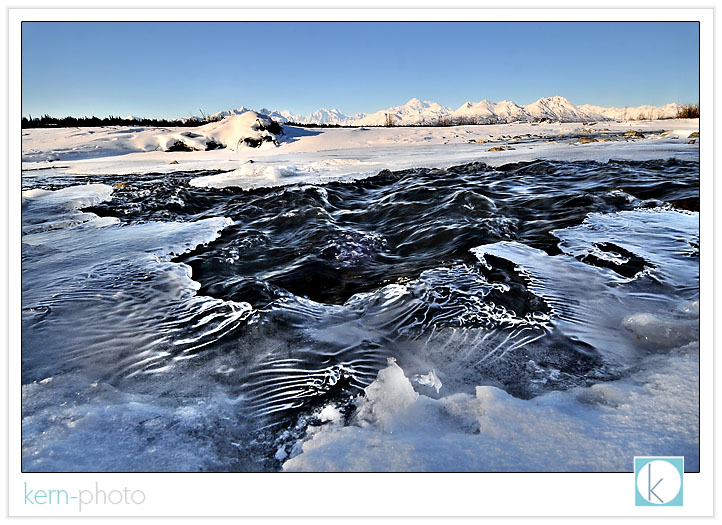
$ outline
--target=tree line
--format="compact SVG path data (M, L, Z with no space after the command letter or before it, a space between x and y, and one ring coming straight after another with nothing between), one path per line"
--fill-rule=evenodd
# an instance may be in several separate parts
M690 104L688 105L683 105L678 108L677 114L677 118L700 118L700 109L698 104Z
M170 120L166 119L130 119L110 115L104 118L99 118L95 116L87 117L70 117L56 118L46 114L40 117L22 117L22 128L79 127L126 126L161 127L197 127L215 121L209 116ZM468 116L455 118L447 117L440 117L435 123L426 123L406 124L402 127L415 127L436 126L440 127L465 125L493 124L506 122L492 117L480 117ZM675 118L699 118L700 112L698 104L680 105ZM286 125L313 128L359 127L357 126L333 124L321 124L286 122ZM398 126L390 114L387 114L383 127L389 127ZM546 122L550 119L539 119L535 122ZM638 119L643 119L641 114Z
M32 117L32 115L22 118L22 128L79 127L125 126L171 127L196 127L207 123L211 121L210 119L186 119L180 120L158 119L150 119L146 118L138 119L131 119L114 116L111 115L107 117L101 118L95 116L87 117L75 117L69 116L60 118L52 117L46 114L40 117Z

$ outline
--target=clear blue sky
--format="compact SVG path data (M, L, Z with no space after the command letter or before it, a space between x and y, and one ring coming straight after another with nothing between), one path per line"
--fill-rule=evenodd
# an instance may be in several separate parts
M524 105L544 96L563 95L574 103L610 106L698 102L699 74L698 23L166 23L85 23L22 23L22 78L23 114L61 116L72 115L174 117L238 107L285 109L305 114L321 107L337 108L346 113L373 112L416 97L456 108L466 101L509 99Z

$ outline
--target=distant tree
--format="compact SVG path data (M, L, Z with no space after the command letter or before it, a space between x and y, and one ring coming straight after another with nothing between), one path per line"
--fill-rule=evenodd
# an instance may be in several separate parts
M394 120L392 114L386 113L385 116L385 126L388 127L393 127L394 125Z
M677 114L677 118L699 118L700 115L699 104L686 104L688 105L683 105L678 108Z

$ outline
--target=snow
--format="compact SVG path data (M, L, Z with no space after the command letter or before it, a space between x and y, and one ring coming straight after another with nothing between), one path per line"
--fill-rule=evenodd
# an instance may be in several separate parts
M634 455L685 455L685 468L692 471L698 469L699 401L697 386L699 344L693 343L668 354L651 356L643 371L634 377L546 394L529 400L518 399L493 386L477 386L475 395L455 394L435 399L416 393L400 367L392 362L366 390L366 397L360 398L351 425L332 422L311 429L293 450L298 452L283 464L284 471L448 471L492 472L501 471L630 471Z
M479 102L474 102L468 101L458 108L453 114L454 117L476 117L482 119L487 123L496 113L496 106L490 101L485 99Z
M217 396L176 407L160 402L156 395L126 393L106 382L98 381L97 376L78 373L67 373L23 385L23 468L27 471L59 472L64 471L120 472L179 471L195 472L226 469L234 450L229 444L223 452L202 434L207 429L213 429L218 440L224 443L232 443L234 435L218 424L218 420L232 420L236 408ZM252 466L235 466L241 470L250 470Z
M434 102L428 101L422 101L416 98L413 98L404 105L388 108L369 115L359 119L350 120L349 124L360 126L382 126L386 124L387 115L389 114L394 125L404 125L435 124L441 118L449 116L452 113L450 109Z
M644 105L636 107L627 107L623 108L611 107L606 108L601 106L585 105L578 106L580 110L599 117L616 120L643 120L668 119L676 117L680 105L675 103L671 103L666 105L657 107L657 106Z
M673 157L699 160L699 138L692 144L687 144L689 135L699 130L699 119L629 122L600 122L591 127L575 123L520 123L448 127L334 128L312 129L285 126L277 148L270 141L259 148L237 147L241 135L258 136L264 134L245 127L254 120L250 111L239 116L195 128L125 128L121 127L30 129L23 132L22 155L25 177L51 169L62 175L132 174L136 173L208 170L223 170L229 172L196 178L192 184L200 186L236 186L245 187L356 179L375 174L384 169L394 170L418 167L446 167L477 161L493 165L544 158L552 160L641 160ZM161 147L175 137L200 147L210 139L225 144L226 148L209 151L167 152ZM575 144L580 136L612 137L631 129L646 134L642 139L619 138L585 144ZM506 151L488 151L493 147L512 147ZM181 135L188 132L199 136L195 138Z
M349 118L336 108L330 109L322 108L317 110L306 116L303 116L294 121L298 123L306 124L310 123L325 124L342 124Z
M575 121L599 119L602 115L584 112L572 104L568 99L558 96L543 98L535 102L524 107L525 113L534 119L540 119L544 118L552 120L569 121Z
M447 384L441 384L433 370L428 374L413 374L412 363L405 362L408 373L392 359L356 401L355 408L345 425L332 421L308 429L306 436L299 439L282 467L287 471L473 471L477 472L574 471L630 472L634 455L684 456L687 470L694 471L699 468L699 276L689 241L698 231L699 214L658 208L589 215L582 225L552 232L560 241L561 255L552 255L517 242L505 241L480 246L471 250L484 265L486 254L509 261L526 280L528 290L549 305L552 329L568 339L585 343L603 355L607 363L620 363L622 372L615 380L549 392L530 399L519 399L488 383L476 386L473 394L456 386L441 362L430 359ZM605 240L635 253L650 263L647 275L675 292L661 295L632 292L635 282L608 269L582 263L576 257L592 251ZM444 359L448 359L449 346L444 344ZM428 388L433 381L436 395Z
M460 118L471 119L480 124L498 122L531 121L545 118L553 121L578 122L593 120L634 120L672 118L676 116L679 105L674 102L663 106L645 106L623 108L605 107L586 104L577 106L567 99L558 95L543 98L524 106L508 100L493 102L485 99L478 102L467 101L455 110L432 101L422 101L417 98L412 98L405 104L384 109L370 113L358 113L350 116L337 109L322 108L308 114L295 114L288 110L271 110L263 107L257 111L281 122L292 122L304 124L335 124L353 126L377 126L386 124L386 115L390 115L395 125L412 125L436 123L442 118L456 119ZM242 114L252 110L242 106L238 108L218 112L211 115L211 119L218 119L226 116ZM179 120L197 119L197 117L184 117Z
M157 136L160 148L166 151L175 143L179 142L194 150L207 150L211 144L215 147L222 146L233 151L246 147L245 140L250 139L258 142L269 138L271 143L277 139L267 128L271 125L272 120L265 116L252 111L248 111L240 114L226 117L219 121L210 123L202 126L168 134Z
M685 455L688 469L698 468L699 402L698 392L699 344L679 336L685 332L695 338L699 303L681 304L684 314L665 316L654 310L630 309L602 317L611 328L620 329L619 341L643 339L657 349L638 363L639 373L623 379L521 401L492 386L478 386L474 393L451 393L432 367L409 376L392 360L358 401L350 426L333 405L321 410L322 425L314 428L288 452L280 449L277 456L287 470L444 470L452 467L469 471L576 470L629 471L632 455ZM198 128L64 128L24 130L22 148L24 176L53 172L80 178L88 174L126 174L221 169L229 172L195 177L195 186L264 186L367 177L387 168L444 167L475 161L496 165L540 158L555 160L657 159L671 157L699 160L699 139L689 145L690 134L699 131L699 119L634 122L599 122L592 127L574 123L515 123L478 126L310 129L286 126L278 147L269 142L259 149L240 146L242 139L268 137L264 116L247 110ZM78 209L111 199L112 187L95 183L57 191L33 190L23 192L24 249L42 265L40 274L73 283L86 281L91 274L102 285L99 261L131 261L125 274L162 274L161 287L144 287L140 299L112 295L114 301L123 301L120 315L107 317L101 339L82 341L75 322L55 327L57 339L82 348L86 358L107 349L121 353L125 347L139 348L142 355L128 357L141 370L146 353L166 367L166 355L134 339L141 331L130 311L178 306L178 312L232 309L234 320L248 314L250 306L195 296L198 287L186 266L169 262L170 257L216 238L232 221L219 217L186 223L149 223L122 227ZM197 469L209 462L222 466L229 454L207 449L205 441L195 437L198 429L210 428L217 415L232 421L235 408L211 396L206 406L177 407L156 405L151 395L116 396L109 384L93 382L95 362L89 358L87 367L64 375L39 375L23 386L25 447L30 453L24 466L31 470L58 470L71 463L88 470L87 460L114 446L119 454L91 467L103 470L119 469L117 457L131 457L130 469ZM554 275L535 273L537 289L550 295L573 285L570 274L596 286L592 272L576 272L574 256L594 249L574 228L557 233L565 252L564 265L549 266L547 255L529 250L520 253L529 269L540 256L546 258L539 267L554 268ZM565 101L557 98L528 109L507 101L496 104L486 101L465 105L469 116L476 111L512 116L536 110L539 115L569 110ZM163 433L163 445L138 455L144 434L126 430L156 424L159 417L182 429ZM660 258L657 251L645 257L681 289L690 286L672 263L682 252ZM635 246L639 236L650 235L638 227L626 232L624 224L641 213L614 215L617 244ZM395 113L401 120L424 111L441 111L430 103L414 99ZM578 136L611 136L631 129L644 133L644 139L615 137L606 142L577 144ZM40 300L44 288L24 277L23 301L31 304ZM476 253L502 253L510 258L518 247L496 244ZM199 151L164 152L176 139ZM618 297L605 280L595 297ZM591 332L568 326L568 330L582 340L589 340ZM598 225L600 218L592 214L581 228ZM69 399L58 399L54 385L61 384ZM99 318L108 314L95 306L87 310ZM210 141L227 147L205 152ZM72 425L85 426L86 433L69 432ZM693 223L693 217L674 217L675 222ZM391 286L382 292L390 296L402 289ZM489 151L498 145L514 149ZM80 392L74 385L92 385ZM58 401L65 407L57 414Z

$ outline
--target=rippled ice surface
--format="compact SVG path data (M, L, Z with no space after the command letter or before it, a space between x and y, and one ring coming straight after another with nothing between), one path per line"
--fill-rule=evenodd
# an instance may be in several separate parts
M23 468L28 471L373 470L615 470L629 470L633 455L685 455L687 469L699 469L699 378L699 164L692 162L535 162L495 167L473 164L446 169L386 172L358 182L238 190L189 187L190 174L97 177L81 187L73 177L29 175L23 179Z

